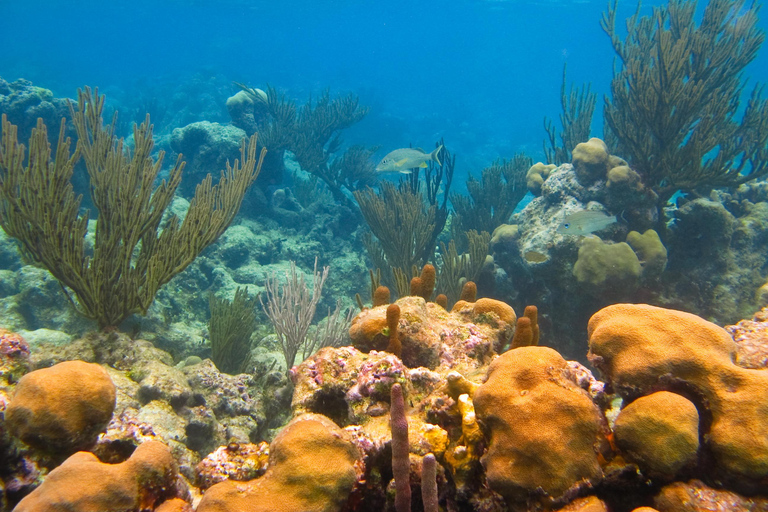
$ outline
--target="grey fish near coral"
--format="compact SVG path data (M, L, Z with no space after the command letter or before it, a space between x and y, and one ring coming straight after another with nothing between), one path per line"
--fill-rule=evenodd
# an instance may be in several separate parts
M420 149L408 148L403 148L395 150L387 154L374 169L378 172L398 172L406 174L411 173L410 169L418 167L427 167L426 161L433 161L441 165L438 155L444 146L441 145L429 154Z
M616 216L612 216L600 211L588 210L584 210L573 214L567 215L557 228L557 233L572 235L587 235L603 229L608 226L617 222Z

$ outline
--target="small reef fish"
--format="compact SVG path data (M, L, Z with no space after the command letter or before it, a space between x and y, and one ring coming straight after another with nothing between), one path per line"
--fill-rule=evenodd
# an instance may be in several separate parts
M426 161L434 161L439 165L441 165L438 155L444 146L441 145L429 154L420 149L408 148L403 148L392 151L383 158L376 167L375 170L382 173L389 172L398 172L406 174L411 173L410 169L418 167L427 167Z
M557 232L561 234L576 235L587 235L599 231L612 224L617 222L617 217L608 215L603 212L591 210L584 210L573 214L567 215L557 228Z

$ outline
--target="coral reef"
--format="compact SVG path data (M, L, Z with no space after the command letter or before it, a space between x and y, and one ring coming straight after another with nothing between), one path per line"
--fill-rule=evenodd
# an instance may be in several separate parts
M339 511L474 508L489 511L576 511L639 510L652 505L656 511L705 510L709 503L726 500L738 511L761 506L768 456L765 422L768 384L756 359L746 357L735 365L738 344L752 352L765 345L765 313L730 328L738 343L725 330L691 314L646 305L612 304L595 314L589 324L590 359L603 375L603 384L578 362L568 361L552 348L530 345L506 350L513 328L522 325L531 344L539 317L532 306L519 319L510 306L491 299L457 303L452 312L416 296L397 300L397 324L387 325L387 304L360 311L349 333L358 347L326 347L290 370L292 419L270 443L251 444L264 429L252 420L276 413L266 397L281 394L279 371L269 375L259 391L249 375L229 376L219 373L210 361L191 360L174 369L168 355L140 340L133 342L120 334L94 335L62 347L48 346L48 354L32 354L29 365L77 357L107 365L105 369L86 362L108 376L118 391L115 415L91 454L78 453L47 474L58 463L42 460L34 447L12 448L12 443L0 442L9 462L0 469L8 494L24 511L52 499L58 485L69 487L73 473L93 475L94 485L57 495L88 511L109 500L129 511L138 501L148 510L189 510L203 492L198 511L239 510L297 510ZM8 357L26 359L24 344L14 333L5 333ZM403 360L391 353L376 351L389 346L394 331L402 345ZM28 373L16 386L18 397L25 379L54 368ZM143 470L142 485L125 486ZM199 488L188 491L184 478ZM0 419L0 433L11 424ZM141 462L150 451L154 463ZM34 470L39 461L52 467Z

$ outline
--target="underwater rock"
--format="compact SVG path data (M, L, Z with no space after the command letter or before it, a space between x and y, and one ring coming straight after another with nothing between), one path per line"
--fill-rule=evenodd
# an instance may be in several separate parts
M246 133L254 133L259 131L257 121L255 115L256 102L244 91L240 91L226 99L226 107L230 117L234 126L242 130Z
M228 481L217 484L208 489L198 507L197 512L219 512L248 510L252 512L283 510L287 511L324 512L340 511L354 487L358 477L357 467L362 456L346 433L323 415L305 414L294 419L283 429L270 446L270 458L266 473L260 478L244 483Z
M599 447L604 438L605 419L588 394L568 377L567 363L556 351L545 347L521 347L502 354L490 365L486 379L473 396L478 418L489 432L488 449L481 459L490 488L512 501L524 501L536 494L547 503L567 502L582 488L595 485L601 481L603 475L598 459Z
M507 343L514 328L514 311L505 304L494 309L489 301L487 309L482 306L476 312L474 304L465 311L449 313L435 303L426 303L422 297L403 297L396 302L400 307L399 336L402 347L401 359L407 367L423 366L432 369L442 366L453 368L462 373L470 372L485 364L496 350L501 350ZM386 305L362 311L353 319L350 334L353 345L362 351L385 350L390 342L386 319Z
M12 435L41 450L59 454L67 454L93 445L98 434L104 431L111 417L115 406L116 390L107 372L100 365L76 361L66 361L49 368L32 371L21 378L5 414L5 426Z
M0 329L0 390L6 389L10 386L15 384L29 369L29 360L30 350L29 345L25 339L17 333L12 332L5 329Z
M196 476L195 481L197 486L204 491L218 483L226 481L248 481L262 476L266 471L269 458L269 446L265 441L258 444L232 442L218 448L203 459L196 468Z
M719 478L738 489L759 489L768 474L768 374L760 370L744 369L734 364L736 344L726 330L692 314L645 305L617 304L602 309L591 318L589 324L589 359L618 393L627 400L661 390L682 392L693 400L700 414L711 417L709 428L701 434L707 443L702 447L711 455L714 465L711 469Z
M10 122L18 126L18 139L26 142L30 136L32 130L36 125L38 118L42 118L49 128L49 137L53 144L58 138L62 118L69 119L70 115L68 104L66 99L54 97L52 91L41 87L35 86L29 80L19 79L12 82L8 82L0 78L0 112L6 114Z
M768 307L765 307L757 312L751 320L743 320L734 325L727 326L725 329L730 333L737 345L735 364L745 368L761 369L768 368Z
M242 141L246 136L246 132L239 128L206 121L200 121L173 130L170 143L171 147L175 152L183 154L187 163L184 170L184 179L178 189L178 193L186 197L194 196L194 187L204 179L207 174L218 175L219 171L224 170L228 160L232 165L236 159L240 159L240 149Z
M610 512L605 502L594 496L587 496L589 497L578 498L564 507L557 509L557 512Z
M18 512L36 512L44 510L68 510L74 512L89 512L134 511L152 509L167 499L178 497L181 492L177 489L175 463L167 446L155 441L148 441L138 447L126 461L118 464L103 464L90 452L77 452L50 473L39 487L21 501L14 510Z

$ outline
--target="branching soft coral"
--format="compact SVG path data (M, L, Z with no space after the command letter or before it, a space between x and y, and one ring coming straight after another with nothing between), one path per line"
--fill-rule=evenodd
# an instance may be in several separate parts
M605 123L616 144L615 153L627 158L664 203L677 190L691 190L708 187L731 187L768 173L768 102L761 98L762 85L755 86L742 114L739 103L745 86L743 70L754 59L764 40L764 34L757 26L758 5L741 0L711 0L704 10L700 23L696 23L696 1L671 0L667 6L654 8L650 16L640 17L638 12L627 21L628 36L622 41L615 27L617 2L612 3L601 21L602 28L609 35L620 62L611 84L612 98L606 100L604 111Z

